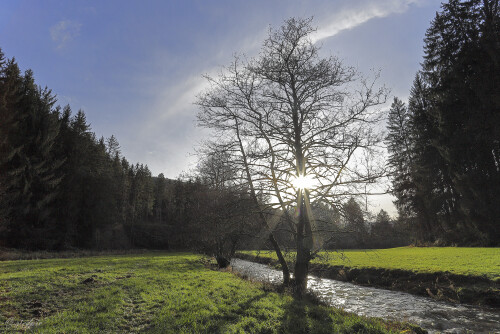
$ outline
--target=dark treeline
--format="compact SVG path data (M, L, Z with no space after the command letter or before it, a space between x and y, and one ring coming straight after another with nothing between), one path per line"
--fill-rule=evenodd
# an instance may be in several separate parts
M500 14L499 0L478 0L464 1L452 0L442 6L442 11L437 14L426 34L425 43L425 54L421 69L416 76L407 105L396 98L390 112L387 138L390 155L390 164L394 170L393 183L397 206L403 219L407 220L414 229L416 240L426 243L469 245L500 245L499 221L500 213Z
M186 237L190 226L189 221L194 218L194 193L200 191L200 184L168 180L162 174L153 178L147 166L140 164L131 164L120 154L120 147L115 137L98 139L92 131L82 110L73 115L69 106L62 108L56 105L55 95L47 88L41 88L35 84L33 73L29 70L22 74L14 59L7 60L0 51L0 246L30 249L113 248L145 247L152 248L185 247L189 244Z

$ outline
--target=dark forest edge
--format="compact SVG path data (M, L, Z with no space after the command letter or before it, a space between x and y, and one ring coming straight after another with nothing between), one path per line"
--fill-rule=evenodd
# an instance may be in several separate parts
M83 110L73 114L69 105L62 108L56 105L56 98L50 89L36 86L32 70L21 73L15 59L6 60L0 49L0 247L10 247L31 250L113 249L146 248L160 249L188 247L187 239L192 227L186 225L194 213L189 209L194 203L194 193L200 193L203 188L200 182L167 179L161 174L154 178L146 165L129 163L121 154L117 139L113 136L106 139L97 137L91 130Z
M437 13L425 35L424 56L421 69L416 75L407 105L395 97L389 114L387 144L390 155L389 164L392 169L393 194L397 197L396 205L401 217L410 220L416 231L418 240L429 243L439 242L478 246L492 246L500 244L499 218L500 214L500 130L500 14L499 0L475 0L467 1L451 0L442 4L442 11Z

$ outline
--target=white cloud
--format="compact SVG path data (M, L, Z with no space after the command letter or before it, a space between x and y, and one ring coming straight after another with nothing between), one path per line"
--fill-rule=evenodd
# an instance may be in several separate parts
M62 20L55 25L50 28L50 34L53 41L57 44L57 48L59 49L65 46L69 42L79 35L81 24L75 21L67 20Z
M385 1L371 1L366 3L362 3L358 8L354 7L343 10L328 18L328 24L320 24L320 28L312 35L311 39L313 43L335 35L342 31L354 28L374 18L379 18L386 17L392 14L402 13L409 9L409 6L420 2L420 0L389 0Z

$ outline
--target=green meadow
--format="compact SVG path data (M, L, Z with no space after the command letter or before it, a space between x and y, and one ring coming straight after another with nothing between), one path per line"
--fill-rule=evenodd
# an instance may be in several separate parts
M244 280L229 272L214 270L213 265L204 257L192 254L148 253L149 254L101 256L66 259L0 261L0 333L213 333L411 333L411 326L360 317L310 301L296 301L288 294L275 292L273 288Z
M440 272L447 272L464 275L473 276L486 276L493 280L500 280L500 248L474 248L452 247L401 247L401 248L366 250L347 250L340 252L321 252L318 257L311 262L316 263L327 264L333 266L342 266L354 268L371 268L400 269L423 273ZM249 253L263 257L277 258L273 252L264 251L258 252L254 251Z

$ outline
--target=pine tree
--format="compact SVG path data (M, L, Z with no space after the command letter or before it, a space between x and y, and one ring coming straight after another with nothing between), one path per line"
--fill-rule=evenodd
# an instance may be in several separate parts
M415 212L412 201L415 190L415 185L412 178L412 172L414 156L412 137L411 116L405 104L397 98L394 98L388 117L386 143L388 148L389 155L388 164L391 170L392 188L392 192L397 199L395 203L400 213L405 216L413 216Z
M348 232L352 233L356 242L356 247L364 248L366 242L367 236L367 227L365 221L363 212L360 205L354 198L350 198L343 206L343 213L346 225Z
M156 222L163 223L166 217L165 211L166 207L166 188L167 184L163 173L160 173L156 179L154 186L155 191L154 192L154 201L153 210Z
M497 218L500 214L500 207L496 204L500 194L499 146L500 142L500 92L498 88L500 81L500 21L499 0L472 0L468 1L450 0L436 16L426 34L424 63L413 84L407 110L408 123L397 121L403 107L401 103L393 105L389 122L388 146L391 157L389 164L394 169L393 186L398 208L410 216L419 232L419 239L426 241L442 240L448 243L494 245L500 242ZM404 153L404 128L408 128L406 139L409 143L410 156ZM411 161L402 158L411 156Z
M429 114L430 105L428 88L420 74L417 74L412 87L409 100L408 109L410 116L410 121L411 133L409 137L412 143L411 177L413 184L413 190L408 198L416 215L413 220L417 235L418 240L424 242L434 242L437 237L443 237L443 233L439 214L443 204L441 186L443 175L443 162L433 144L436 132L435 121Z
M10 194L16 182L16 178L12 174L16 173L12 168L11 163L15 156L22 148L22 143L14 139L19 130L19 125L22 119L22 115L16 106L19 102L21 98L21 77L19 69L14 60L6 60L0 48L0 234L7 235L12 223L10 217L12 210L10 203L12 199Z
M371 232L372 236L378 237L387 240L391 237L392 230L391 219L387 212L385 210L381 209L377 215L373 226Z
M120 156L121 152L120 150L120 146L118 141L114 135L110 135L112 136L106 139L106 151L109 156L114 158L116 156Z
M52 203L56 196L61 178L60 168L64 160L56 159L54 152L54 144L59 132L58 110L54 108L55 98L49 88L42 89L35 84L32 72L28 70L21 76L15 60L11 60L6 63L2 60L2 92L0 112L3 121L1 128L2 135L0 164L2 173L2 185L4 193L2 207L7 209L8 222L6 229L9 241L13 244L21 244L28 248L51 247L53 241L43 235L51 226L53 210Z
M500 80L500 16L498 0L478 0L464 1L452 0L445 4L441 13L437 14L426 35L425 58L423 66L423 76L429 86L429 93L432 105L427 114L434 119L436 132L432 142L444 164L443 173L445 200L445 208L449 209L461 232L459 238L470 243L497 244L500 240L497 219L500 213L496 200L500 195L500 171L498 165L498 156L500 112L499 86Z

